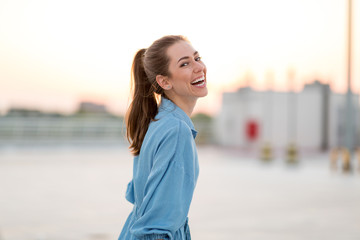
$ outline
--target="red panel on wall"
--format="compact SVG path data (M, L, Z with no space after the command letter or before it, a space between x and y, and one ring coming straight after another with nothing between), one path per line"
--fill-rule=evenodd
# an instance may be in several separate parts
M254 120L250 120L246 122L246 135L247 139L251 141L255 141L258 137L259 130L259 126L257 122Z

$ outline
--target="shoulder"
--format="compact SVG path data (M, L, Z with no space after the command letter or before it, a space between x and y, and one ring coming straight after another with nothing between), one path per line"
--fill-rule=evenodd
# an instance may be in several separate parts
M191 130L185 122L177 117L170 114L168 114L165 116L160 118L155 121L151 122L142 145L140 155L141 158L146 158L148 159L158 166L167 166L168 163L178 160L179 156L183 154L184 150L194 143L193 142Z
M166 152L166 154L171 155L175 154L176 152L185 148L185 145L191 145L193 141L191 130L187 124L182 120L174 116L170 113L152 122L151 123L146 134L142 147L142 150L149 153L152 153L152 155L158 154L161 152Z
M188 136L192 136L191 130L189 126L186 123L186 122L173 115L174 114L170 113L164 116L163 116L150 124L149 130L152 132L154 131L161 136L166 136L170 135L182 137Z

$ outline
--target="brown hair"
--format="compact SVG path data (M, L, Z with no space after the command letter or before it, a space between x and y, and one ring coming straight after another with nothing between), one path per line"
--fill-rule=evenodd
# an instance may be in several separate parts
M169 58L167 54L167 49L178 41L188 41L185 37L178 35L171 35L169 36L165 36L157 40L147 49L140 49L135 55L132 66L132 101L126 115L126 135L130 145L130 149L134 156L139 155L142 144L150 122L154 120L158 110L158 102L157 100L160 95L166 97L163 89L158 84L156 81L156 75L170 76L169 67Z

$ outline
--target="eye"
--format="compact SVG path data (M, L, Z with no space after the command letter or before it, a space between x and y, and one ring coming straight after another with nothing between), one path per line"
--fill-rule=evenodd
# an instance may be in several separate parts
M188 65L190 63L187 62L185 62L181 64L180 67L183 67Z
M199 56L195 58L195 61L201 61L201 57Z

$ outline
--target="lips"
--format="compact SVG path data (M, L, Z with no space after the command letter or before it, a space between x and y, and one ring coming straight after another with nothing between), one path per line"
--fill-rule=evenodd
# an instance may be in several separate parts
M203 77L198 78L191 82L192 85L197 86L201 86L201 85L205 84L205 76L201 76Z

